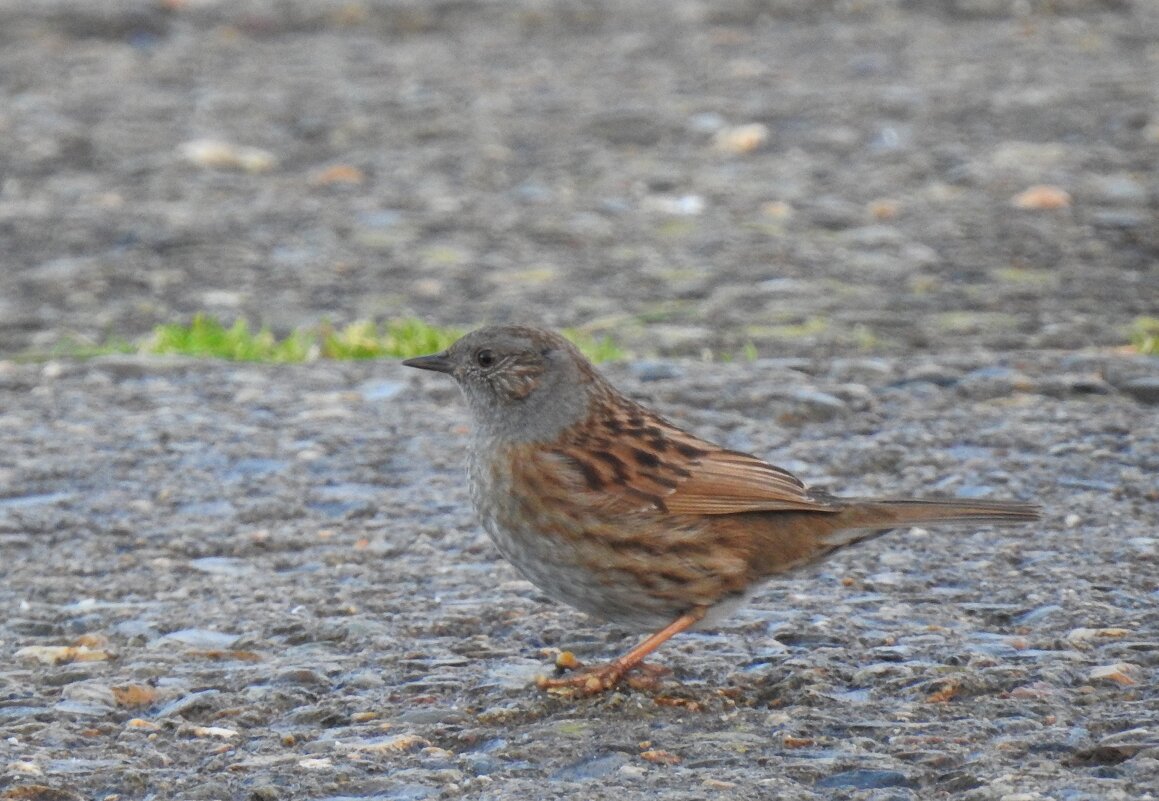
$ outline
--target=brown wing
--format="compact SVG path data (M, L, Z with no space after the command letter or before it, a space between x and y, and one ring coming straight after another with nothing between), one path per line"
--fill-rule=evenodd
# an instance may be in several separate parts
M791 473L746 453L728 450L687 433L661 418L633 404L617 409L617 414L602 420L590 420L571 429L551 451L560 464L575 471L577 489L586 489L606 503L631 508L650 506L675 514L721 515L741 512L803 510L836 512L841 508L812 493Z
M812 496L802 482L793 474L751 455L735 451L717 449L691 461L690 476L678 485L671 495L663 500L669 512L696 514L727 514L739 512L788 510L838 510L828 503Z

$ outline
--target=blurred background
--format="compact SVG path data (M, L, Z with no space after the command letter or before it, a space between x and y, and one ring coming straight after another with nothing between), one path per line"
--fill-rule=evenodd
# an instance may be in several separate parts
M375 0L0 0L0 354L146 336L157 325L205 313L287 331L304 325L411 317L458 327L516 319L610 334L637 353L779 355L965 349L1075 348L1128 343L1132 326L1159 313L1159 6L1147 0L678 0L461 0L438 2Z

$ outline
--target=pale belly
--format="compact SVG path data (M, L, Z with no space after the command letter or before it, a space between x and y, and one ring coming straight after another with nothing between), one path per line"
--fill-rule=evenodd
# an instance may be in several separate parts
M656 631L695 607L704 605L709 612L699 628L711 626L744 601L750 587L738 592L735 581L721 583L710 565L701 563L698 548L687 548L690 532L683 532L684 548L676 554L633 546L631 534L640 521L621 515L612 517L589 510L557 515L538 498L521 497L502 476L492 473L488 482L479 481L475 464L469 472L472 500L482 524L501 554L545 594L595 617L641 631ZM675 520L674 526L689 525L688 521Z

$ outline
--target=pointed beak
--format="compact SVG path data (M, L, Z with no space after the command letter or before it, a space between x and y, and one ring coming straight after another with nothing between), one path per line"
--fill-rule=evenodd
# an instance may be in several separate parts
M402 362L403 365L416 368L450 374L453 370L453 364L446 352L407 359Z

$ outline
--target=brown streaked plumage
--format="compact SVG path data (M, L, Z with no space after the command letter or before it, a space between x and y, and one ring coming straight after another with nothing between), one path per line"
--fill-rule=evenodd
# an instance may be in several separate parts
M544 592L592 615L656 633L620 659L576 675L539 681L547 689L599 692L615 685L664 641L678 632L722 618L764 580L896 527L952 522L1011 524L1037 520L1041 510L1033 504L1001 501L860 499L840 498L809 488L790 473L749 454L728 450L692 435L622 395L564 338L545 329L497 325L468 334L442 353L404 361L405 365L451 374L460 385L476 423L469 455L469 481L472 499L485 528L502 554Z

